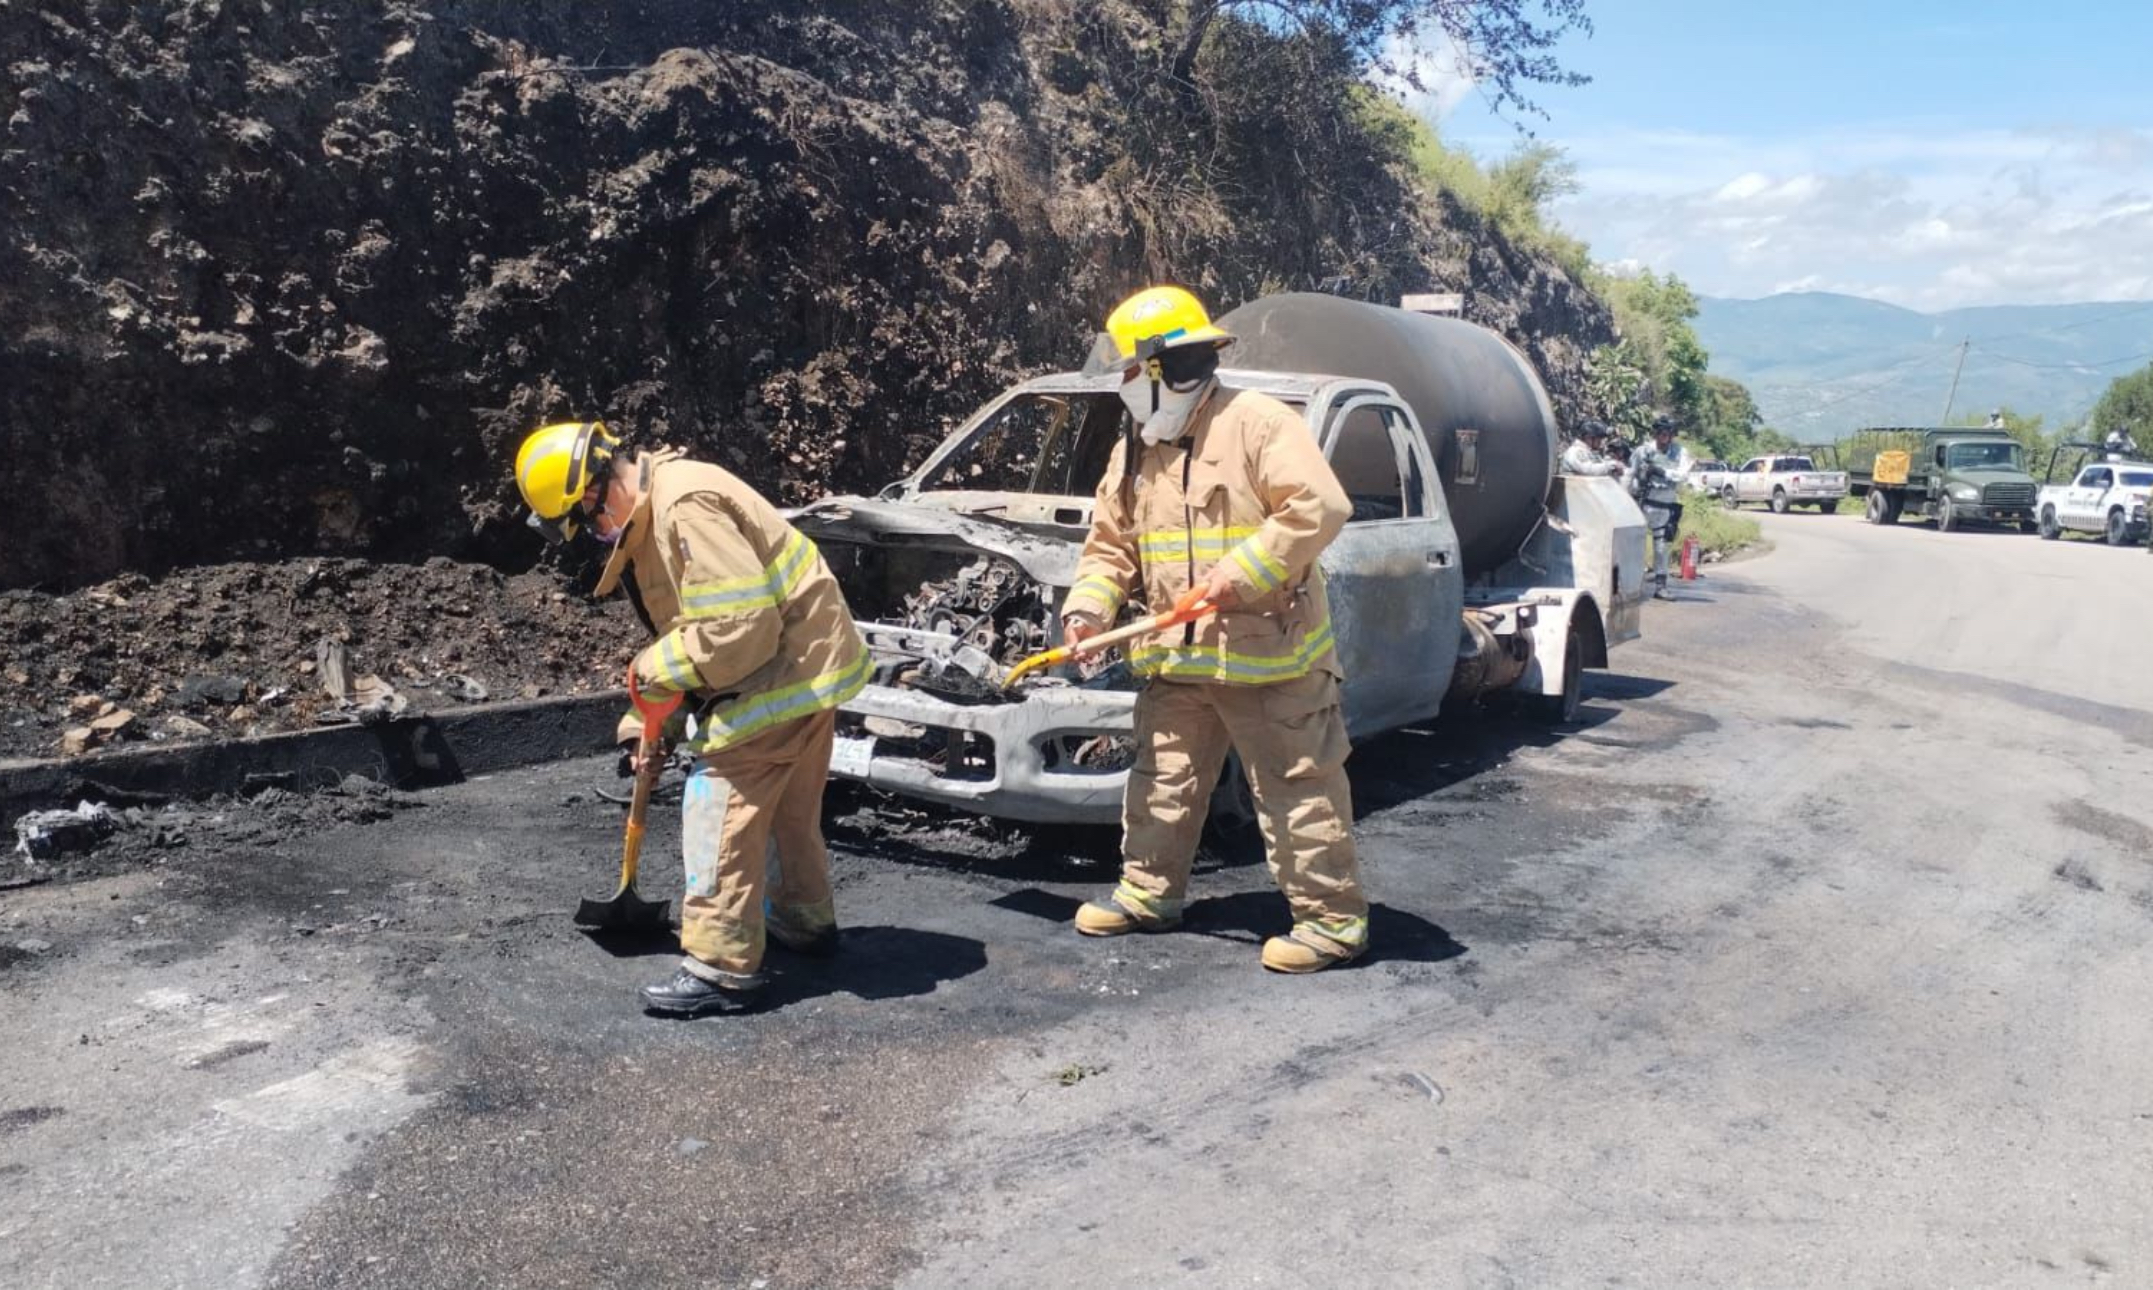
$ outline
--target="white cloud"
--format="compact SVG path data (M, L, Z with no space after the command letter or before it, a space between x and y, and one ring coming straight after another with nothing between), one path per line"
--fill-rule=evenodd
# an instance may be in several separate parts
M1714 200L1725 202L1742 202L1760 195L1771 187L1771 179L1757 172L1746 172L1721 187L1714 195Z
M1393 34L1385 43L1382 60L1398 71L1392 74L1376 73L1369 78L1378 86L1400 96L1408 107L1439 127L1476 86L1464 53L1447 35L1439 32L1410 43Z
M1557 206L1555 216L1605 261L1636 262L1679 274L1707 295L1756 296L1783 290L1850 290L1922 309L1982 304L2153 298L2153 131L2082 127L1957 131L1890 123L1794 138L1750 137L1693 132L1607 131L1561 140L1579 167L1580 192Z

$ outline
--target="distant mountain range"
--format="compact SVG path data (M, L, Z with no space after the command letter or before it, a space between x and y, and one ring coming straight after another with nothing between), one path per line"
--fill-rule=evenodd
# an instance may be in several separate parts
M1981 307L1925 314L1879 301L1831 293L1789 293L1758 299L1703 298L1693 326L1710 355L1710 371L1740 381L1752 392L1767 425L1805 442L1830 440L1867 425L1934 425L1942 418L1963 342L1969 342L1951 408L1953 417L2003 406L2023 415L2042 415L2049 430L2081 422L2114 378L2153 363L2153 301Z

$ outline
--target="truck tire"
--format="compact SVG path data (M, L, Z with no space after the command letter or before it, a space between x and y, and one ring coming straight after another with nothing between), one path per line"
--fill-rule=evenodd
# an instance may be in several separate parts
M2062 534L2062 529L2056 518L2053 505L2044 505L2041 510L2038 522L2039 536L2045 540L2058 540Z
M2116 547L2127 545L2129 541L2129 527L2125 514L2119 507L2109 512L2103 536L2109 546Z
M1721 489L1721 498L1725 507L1730 510L1737 509L1739 505L1739 499L1733 484L1729 483Z
M1575 722L1581 705L1584 644L1578 623L1573 616L1566 633L1561 693L1554 695L1541 694L1529 696L1526 703L1527 711L1536 719L1546 724L1561 725Z
M1956 530L1960 525L1951 499L1947 493L1938 497L1935 504L1935 517L1938 531L1948 533Z
M1784 489L1775 487L1770 500L1770 508L1774 514L1787 514L1790 509L1790 502Z
M1873 488L1867 494L1865 505L1865 517L1870 523L1878 525L1888 525L1897 521L1897 508L1893 506L1891 498L1884 490Z

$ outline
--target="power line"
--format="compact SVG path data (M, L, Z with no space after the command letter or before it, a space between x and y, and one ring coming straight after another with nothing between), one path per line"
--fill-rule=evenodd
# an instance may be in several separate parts
M1886 371L1898 374L1887 375L1885 379L1808 405L1793 412L1782 414L1788 419L1812 416L1827 409L1904 382L1912 377L1923 373L1900 371L1915 364L1933 361L1960 347L1956 344L1934 354L1922 354L1903 360Z
M2072 330L2146 313L2153 312L2153 303L2140 303L2126 309L2071 323L2019 332L1973 338L1976 343L1981 343L2043 335Z
M1987 358L2037 370L2052 371L2079 371L2153 360L2153 353L2131 355L2095 362L2043 363L1977 349Z

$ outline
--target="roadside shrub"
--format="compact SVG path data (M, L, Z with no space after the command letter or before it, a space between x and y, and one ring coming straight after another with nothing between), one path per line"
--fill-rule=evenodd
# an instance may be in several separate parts
M1715 552L1724 557L1755 544L1761 539L1761 527L1755 519L1728 510L1716 496L1689 492L1684 498L1684 514L1676 536L1677 547L1692 534L1699 539L1700 557Z

